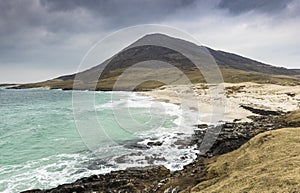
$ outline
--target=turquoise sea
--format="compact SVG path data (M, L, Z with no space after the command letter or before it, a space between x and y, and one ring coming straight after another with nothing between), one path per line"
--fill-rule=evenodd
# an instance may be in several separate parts
M179 122L182 122L178 106L171 104L156 102L147 97L125 92L95 92L95 109L101 125L108 134L99 140L99 147L94 151L88 149L85 143L87 139L82 139L74 120L72 101L72 91L37 89L17 90L0 88L0 192L17 192L29 189L38 188L42 189L55 187L60 184L71 182L82 177L137 166L143 166L155 164L164 165L172 170L178 170L196 158L197 151L192 147L178 143L179 140L188 139L193 129L191 125L184 128L179 128ZM147 127L128 132L122 126L116 119L112 109L117 109L122 117L122 110L130 111L130 117L124 114L124 120L135 121L142 125L152 120L153 125L145 124ZM162 142L162 145L148 146L149 142ZM83 119L89 117L90 111L83 112ZM151 105L153 110L149 113L149 105ZM101 129L99 125L93 125L93 127ZM110 100L113 93L114 101ZM109 144L105 139L110 139Z

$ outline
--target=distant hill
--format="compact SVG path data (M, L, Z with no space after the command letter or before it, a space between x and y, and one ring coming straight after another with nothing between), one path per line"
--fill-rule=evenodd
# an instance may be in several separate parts
M201 82L205 82L205 79L199 70L190 60L180 53L168 48L160 46L149 45L148 42L155 42L164 43L178 47L184 50L188 50L193 54L193 50L202 49L208 50L215 60L221 70L225 82L245 82L249 81L261 83L288 84L299 84L300 80L296 77L300 70L293 70L269 65L250 59L235 54L214 50L210 48L199 46L193 43L161 34L151 34L145 36L138 40L103 63L92 68L76 74L83 79L82 86L76 87L80 89L101 90L111 90L119 76L127 69L140 62L149 61L141 68L136 68L135 73L127 75L127 80L116 90L127 90L136 80L140 80L144 77L152 77L154 73L146 73L150 69L157 75L163 76L171 82L176 80L172 78L172 70L159 64L157 61L165 62L176 67L186 75L192 83ZM46 86L53 88L72 89L75 76L75 74L63 76L54 79L38 83L20 85L16 88L28 88ZM155 88L164 84L158 81L149 81L135 87L136 90L145 90ZM103 71L98 80L90 77L98 77L99 70ZM96 84L96 89L92 86ZM205 67L206 64L200 64Z
M251 59L247 58L234 54L221 51L218 51L208 48L211 53L215 59L218 65L230 68L248 71L252 71L257 72L274 75L296 75L300 74L300 70L293 69L289 69L282 67L277 67L259 62Z
M300 69L290 69L297 73L298 77L300 74Z

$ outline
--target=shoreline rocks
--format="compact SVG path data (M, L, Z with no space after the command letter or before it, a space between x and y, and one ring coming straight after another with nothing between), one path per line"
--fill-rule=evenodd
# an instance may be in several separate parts
M214 133L215 129L209 125L205 131L206 125L195 126L198 127L192 136L191 145L201 146L202 140L205 135L216 135L216 140L210 149L210 150L201 155L192 163L185 166L183 170L172 172L163 166L153 166L141 168L129 168L125 170L111 172L107 174L95 175L79 179L73 183L60 185L58 187L47 190L42 190L38 189L25 191L22 193L56 193L79 192L158 192L171 193L183 191L184 189L187 193L189 189L202 181L206 179L206 168L205 161L213 157L227 153L237 149L253 137L262 132L272 130L278 129L291 126L282 118L286 115L268 115L266 116L251 116L252 122L227 122L217 127L222 127L217 129L221 133ZM292 126L300 126L299 122ZM161 145L159 144L153 143L148 145Z
M217 135L217 139L208 152L205 153L204 157L210 157L223 154L234 150L238 148L245 143L250 139L256 135L262 132L292 126L286 122L279 116L267 115L269 116L251 116L247 118L252 119L252 122L226 122L218 127L222 128L217 129L218 133L213 133L216 131L214 127L210 127L206 130L195 130L193 137L192 144L200 145L204 136L208 134L213 135ZM300 125L294 125L299 127Z

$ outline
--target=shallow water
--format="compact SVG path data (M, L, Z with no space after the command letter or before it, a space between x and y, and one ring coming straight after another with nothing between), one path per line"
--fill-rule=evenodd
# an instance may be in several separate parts
M93 127L105 130L106 135L98 138L96 151L89 150L85 145L86 139L82 139L75 124L72 105L72 91L38 89L18 90L5 90L0 87L0 192L16 192L28 189L39 188L50 188L60 184L74 181L79 178L93 174L103 173L135 166L144 166L154 164L162 164L172 170L178 170L196 158L197 151L192 147L179 145L175 142L189 137L193 130L192 126L187 123L180 114L180 108L175 105L165 103L155 102L148 98L125 92L95 92L95 108L81 113L83 119L89 118L89 113L96 113L99 125L92 125ZM158 141L163 142L161 146L146 146L149 141ZM146 127L132 127L137 123ZM116 121L116 111L119 115ZM150 112L148 107L152 107ZM114 96L112 102L112 93Z

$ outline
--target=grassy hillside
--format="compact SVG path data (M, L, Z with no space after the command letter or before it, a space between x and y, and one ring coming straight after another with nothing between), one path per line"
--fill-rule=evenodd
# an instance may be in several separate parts
M292 112L283 117L284 120L290 125L295 125L299 123L300 123L300 109L297 110Z
M141 68L137 68L131 72L127 73L126 75L122 74L125 69L119 69L111 71L100 79L97 85L97 90L111 90L114 86L120 75L122 75L122 81L118 83L115 89L120 90L130 90L134 87L135 90L147 90L159 87L163 85L163 83L159 81L151 81L154 80L158 80L161 78L170 84L181 84L187 82L182 75L179 79L179 74L172 69L164 68L159 69ZM230 83L248 82L263 83L267 83L283 85L300 85L300 79L292 76L277 75L273 75L265 74L257 72L240 70L229 68L221 68L221 72L223 76L224 81ZM59 79L56 79L43 82L30 84L25 84L18 87L20 88L48 87L55 89L73 89L73 79L65 80ZM195 83L205 83L205 80L202 75L198 70L193 69L191 70L183 70L184 75L188 78L190 82ZM95 83L92 82L83 84L81 89L94 89L92 85L96 85ZM149 81L143 81L146 79L153 79ZM177 76L173 76L176 74Z
M200 183L191 190L194 192L258 192L299 192L300 188L300 128L288 128L266 132L258 135L245 144L237 150L221 156L212 159L208 161L207 180Z

